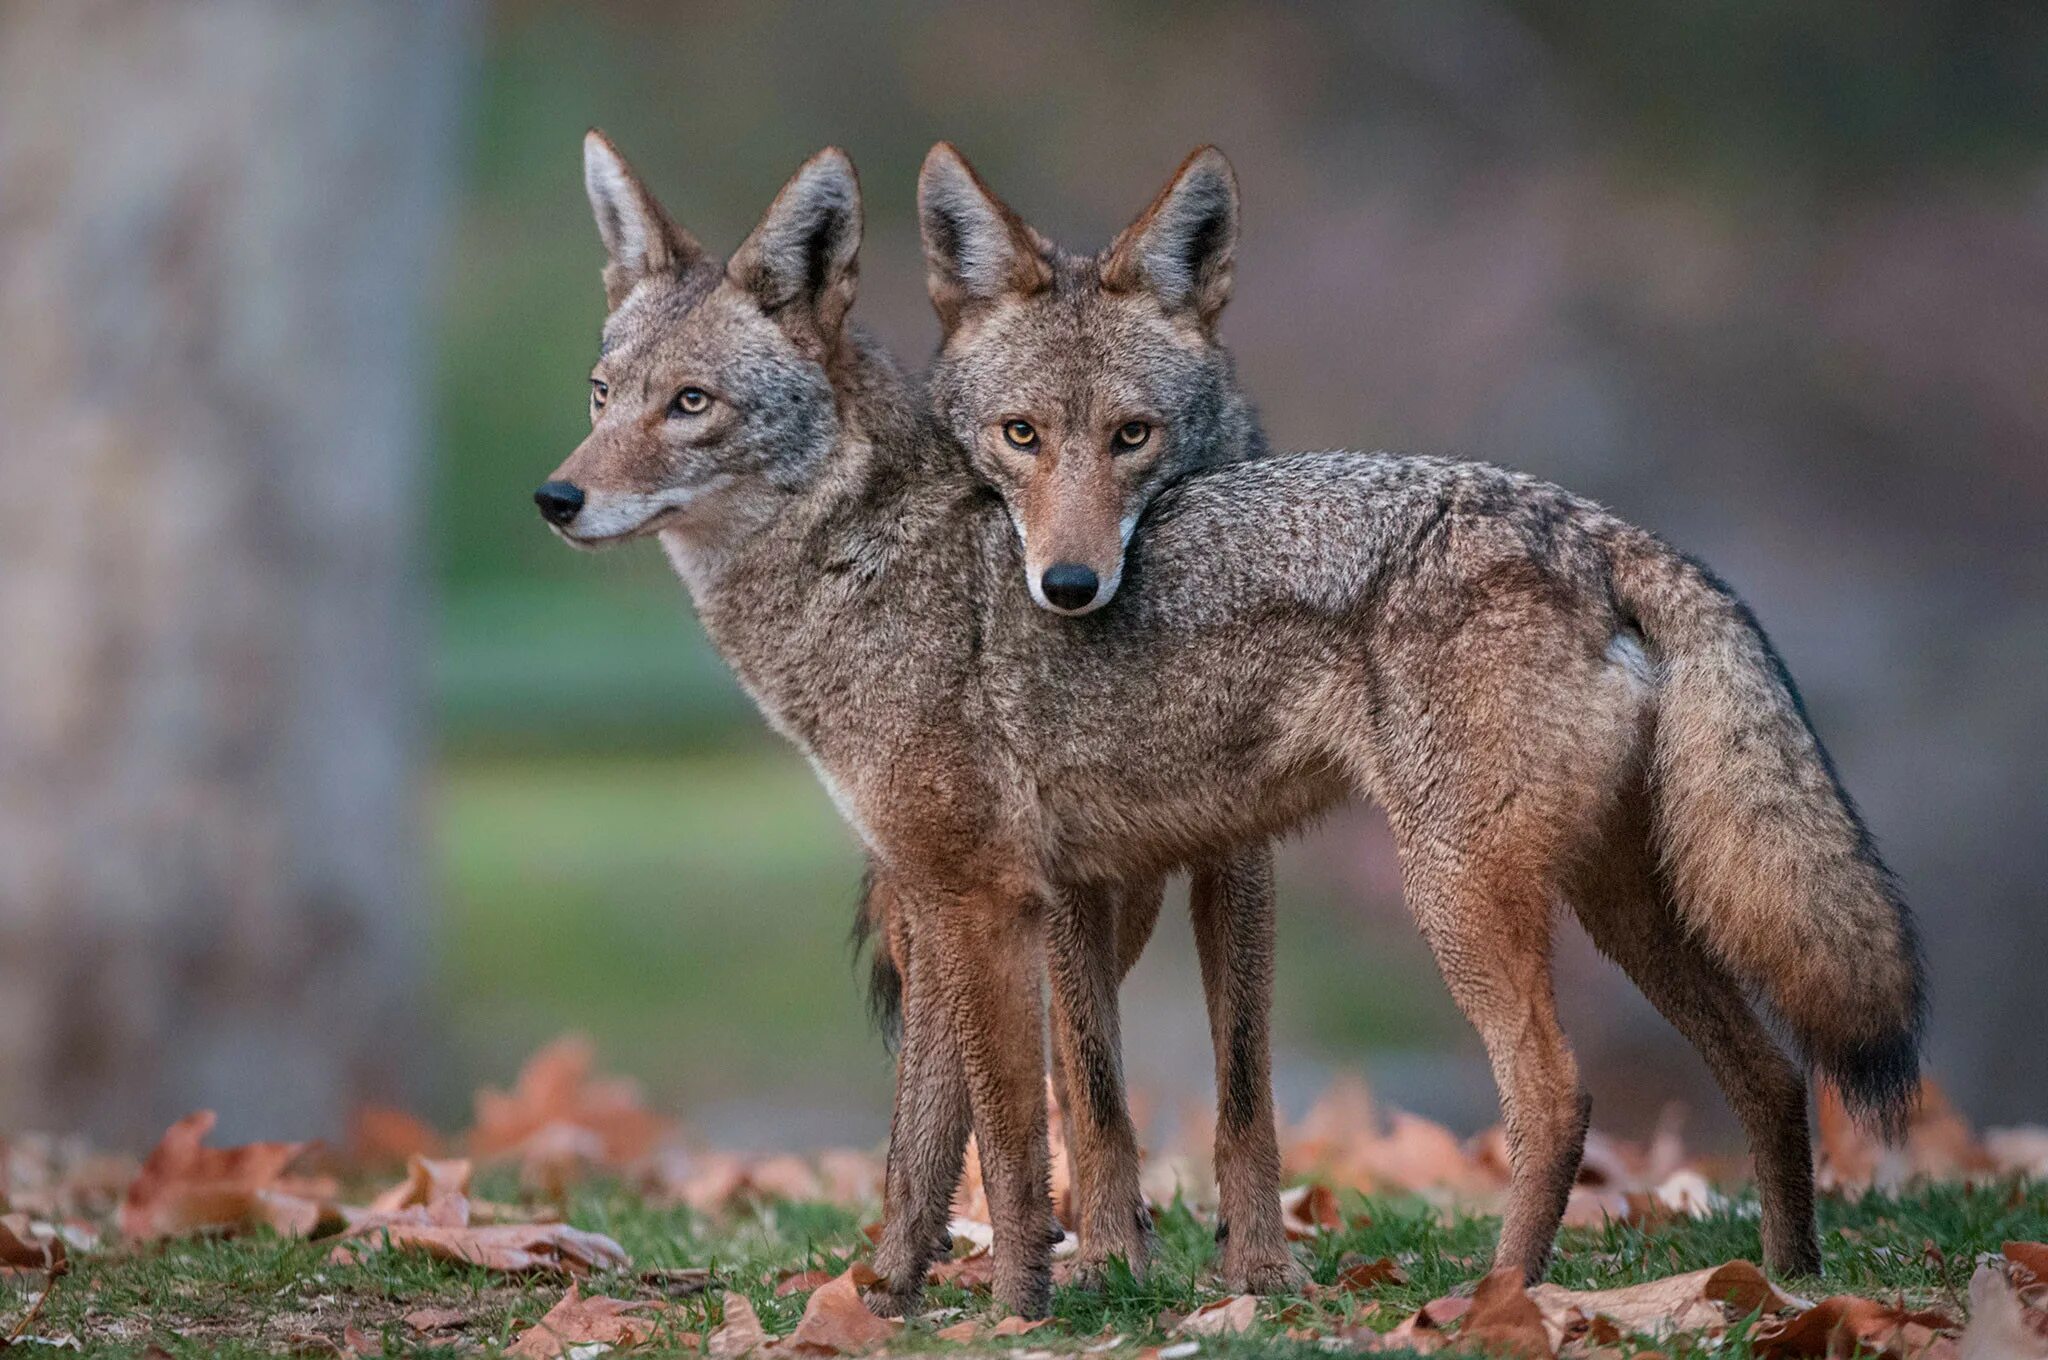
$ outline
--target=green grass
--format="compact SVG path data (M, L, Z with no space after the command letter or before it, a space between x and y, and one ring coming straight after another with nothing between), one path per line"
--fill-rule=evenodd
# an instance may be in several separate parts
M329 1265L325 1246L261 1237L85 1255L57 1285L32 1333L76 1337L91 1355L139 1355L153 1345L175 1356L310 1354L317 1336L333 1342L347 1325L384 1342L386 1353L424 1356L502 1347L560 1298L560 1281L506 1281L479 1270L386 1252L348 1266ZM1822 1204L1826 1273L1789 1286L1813 1298L1840 1291L1945 1306L1958 1314L1974 1258L2007 1240L2048 1238L2048 1194L2005 1182L1978 1188L1943 1186ZM867 1249L861 1214L822 1205L779 1203L714 1224L686 1210L652 1208L616 1186L580 1191L568 1208L572 1223L615 1235L641 1266L709 1266L720 1288L680 1301L676 1330L707 1331L719 1321L722 1288L748 1295L770 1333L785 1334L797 1324L804 1298L774 1294L777 1275L801 1269L836 1270ZM1328 1328L1369 1300L1382 1330L1428 1300L1470 1285L1483 1268L1496 1223L1480 1216L1446 1220L1417 1201L1352 1200L1344 1205L1356 1224L1302 1247L1318 1283L1330 1284L1347 1256L1394 1256L1409 1279L1362 1295L1267 1301L1256 1331L1240 1339L1204 1339L1203 1356L1321 1354L1314 1344L1286 1340L1288 1325ZM1217 1296L1210 1225L1177 1204L1160 1219L1160 1256L1145 1280L1123 1275L1098 1292L1064 1288L1056 1292L1054 1324L1022 1338L978 1349L1075 1349L1107 1332L1125 1337L1123 1353L1164 1340L1161 1321ZM1623 1226L1565 1232L1552 1278L1573 1288L1614 1287L1758 1255L1753 1201L1739 1200L1724 1215L1645 1231ZM913 1324L892 1351L951 1350L931 1333L959 1316L996 1317L988 1299L951 1285L928 1290L927 1307L942 1314ZM424 1341L402 1325L406 1312L428 1306L460 1308L471 1320L454 1341ZM598 1276L585 1292L647 1298L651 1292L629 1276ZM31 1287L19 1279L0 1285L17 1317ZM1738 1340L1716 1353L1742 1360L1748 1349Z

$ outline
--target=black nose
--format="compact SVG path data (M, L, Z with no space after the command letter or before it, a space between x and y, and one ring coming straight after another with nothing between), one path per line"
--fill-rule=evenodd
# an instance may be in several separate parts
M1057 607L1070 610L1083 608L1094 601L1100 583L1095 572L1087 566L1073 563L1058 563L1043 572L1040 583L1045 598Z
M553 525L565 526L575 519L584 502L584 493L575 484L564 481L550 481L541 485L535 492L533 498L544 518Z

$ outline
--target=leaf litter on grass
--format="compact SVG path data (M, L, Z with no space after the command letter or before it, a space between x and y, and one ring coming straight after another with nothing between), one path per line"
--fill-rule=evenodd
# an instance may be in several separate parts
M861 1302L863 1262L765 1271L766 1304L805 1295L799 1319L779 1310L771 1328L742 1293L728 1293L715 1328L701 1305L676 1301L714 1283L705 1269L639 1271L614 1236L558 1221L591 1177L656 1215L664 1204L685 1205L705 1232L772 1224L784 1205L827 1203L864 1213L880 1198L881 1158L874 1150L836 1149L810 1157L750 1154L692 1144L679 1123L647 1109L637 1084L599 1073L589 1044L567 1039L535 1053L509 1089L479 1092L475 1128L451 1139L399 1110L367 1112L352 1129L349 1160L297 1142L209 1148L210 1114L180 1120L139 1167L52 1140L0 1144L11 1200L49 1214L0 1219L0 1270L43 1272L119 1227L123 1253L143 1245L262 1232L322 1240L328 1264L435 1258L510 1279L562 1280L538 1321L498 1340L544 1355L704 1334L712 1355L768 1350L850 1354L896 1344L901 1324L874 1318ZM1264 1334L1344 1349L1491 1347L1511 1353L1592 1354L1631 1338L1744 1336L1757 1356L1820 1354L1860 1341L1903 1357L1982 1359L1981 1327L2037 1339L2042 1333L2041 1247L2019 1242L1944 1299L1832 1295L1813 1305L1777 1291L1744 1261L1593 1291L1484 1277L1480 1256L1338 1255L1338 1245L1395 1240L1358 1210L1357 1194L1420 1196L1444 1215L1492 1212L1507 1182L1504 1143L1496 1130L1463 1140L1419 1116L1378 1109L1361 1082L1335 1084L1300 1122L1282 1128L1288 1233L1335 1283L1274 1304L1204 1292L1202 1280L1079 1314L1119 1338L1168 1305L1182 1346ZM1864 1140L1824 1092L1819 1130L1822 1173L1838 1195L1880 1194L1933 1176L1979 1183L2040 1172L2048 1133L2024 1128L1977 1137L1930 1086L1900 1150ZM1711 1184L1724 1169L1691 1157L1670 1118L1643 1144L1591 1134L1570 1222L1626 1227L1642 1244L1693 1221L1729 1222L1729 1204ZM954 1251L932 1268L935 1285L986 1293L992 1236L976 1160L970 1155L953 1207ZM1213 1217L1214 1189L1200 1148L1168 1148L1147 1159L1147 1188L1169 1188L1154 1212ZM471 1314L423 1298L389 1309L386 1324L423 1337L473 1339ZM934 1336L985 1344L1023 1335L1027 1324L970 1314ZM1409 1276L1425 1264L1424 1282L1478 1281L1477 1293L1398 1308L1386 1300L1419 1296ZM522 1187L519 1203L484 1200L472 1187L477 1166L503 1167ZM403 1153L404 1179L358 1198L340 1193L368 1168L395 1166ZM1054 1206L1071 1230L1072 1190L1055 1121Z

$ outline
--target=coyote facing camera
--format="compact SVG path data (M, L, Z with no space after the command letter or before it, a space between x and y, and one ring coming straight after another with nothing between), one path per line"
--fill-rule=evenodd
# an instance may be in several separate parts
M1752 990L1868 1122L1895 1127L1914 1093L1923 987L1912 925L1760 629L1726 586L1646 533L1555 487L1484 465L1351 452L1273 456L1196 474L1161 492L1123 560L1124 588L1090 615L1059 619L1015 589L1021 559L1010 508L989 493L968 455L1032 379L1003 337L1082 344L1105 309L1130 299L1099 260L1056 258L1042 283L995 259L1005 292L980 312L984 361L969 388L928 418L888 357L848 325L861 218L852 166L834 151L806 163L723 267L673 224L606 143L591 142L588 180L608 254L609 317L593 388L593 430L539 496L558 534L586 546L657 534L716 643L771 722L804 750L889 880L910 964L879 1269L887 1304L912 1305L943 1224L971 1114L996 1228L996 1296L1031 1317L1049 1306L1049 1217L1037 938L1066 887L1129 883L1269 840L1353 794L1382 803L1398 841L1406 895L1453 994L1484 1040L1500 1087L1513 1171L1497 1260L1540 1275L1582 1150L1587 1102L1556 1017L1548 958L1559 900L1705 1055L1747 1128L1759 1168L1765 1251L1779 1270L1815 1264L1804 1078L1751 1008ZM1076 1084L1094 1129L1124 1119L1119 1071L1105 1062ZM1159 305L1186 299L1187 255L1137 263ZM1109 950L1083 948L1054 990L1111 987ZM1194 420L1165 386L1151 394L1163 430Z
M1215 327L1229 294L1239 212L1234 173L1212 147L1191 155L1105 255L1115 261L1170 254L1200 236L1199 297L1162 299L1134 267L1126 269L1128 298L1116 325L1099 327L1086 351L1044 353L1035 382L971 451L974 467L1010 506L1031 598L1057 613L1085 614L1114 596L1131 536L1157 494L1193 472L1265 454L1268 446ZM1289 1249L1279 1204L1280 1162L1273 1117L1270 1058L1274 894L1271 849L1262 845L1191 866L1189 904L1214 1049L1217 1113L1213 1144L1219 1195L1220 1276L1234 1292L1286 1293L1307 1279ZM1091 1002L1095 1015L1055 1027L1050 1069L1066 1132L1077 1225L1087 1224L1072 1271L1079 1282L1100 1282L1113 1257L1142 1273L1153 1247L1149 1212L1123 1197L1136 1183L1137 1144L1127 1118L1102 1131L1083 1129L1093 1105L1075 1101L1072 1083L1093 1065L1120 1064L1116 982L1135 964L1155 925L1165 885L1157 878L1091 891L1072 885L1047 910L1048 963L1082 979L1074 954L1105 950L1116 960L1110 987L1054 988L1053 1003ZM1016 271L1025 286L1057 265L1058 251L990 192L956 149L942 142L931 150L920 174L919 201L929 289L944 332L938 371L959 387L972 367L988 300L971 262L992 255L989 232L1002 231L1030 260ZM855 941L875 944L869 1003L886 1032L898 1030L904 970L886 868L870 865L857 915ZM1182 420L1162 427L1152 393L1163 386L1178 393ZM1101 1042L1078 1051L1062 1040L1093 1033ZM1075 380L1075 365L1095 375L1092 384Z

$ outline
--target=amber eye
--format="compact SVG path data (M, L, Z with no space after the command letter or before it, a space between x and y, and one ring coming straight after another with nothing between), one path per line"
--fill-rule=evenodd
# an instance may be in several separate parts
M694 387L686 387L680 390L672 403L670 415L694 415L703 413L711 403L711 397L704 390Z
M594 409L602 409L608 397L608 384L600 379L594 378L590 380L591 402Z
M1120 450L1134 450L1148 443L1152 428L1148 423L1141 421L1130 421L1122 425L1116 432L1115 443Z
M1034 427L1027 421L1020 419L1014 419L1005 423L1003 427L1004 437L1013 447L1027 451L1036 449L1040 439Z

